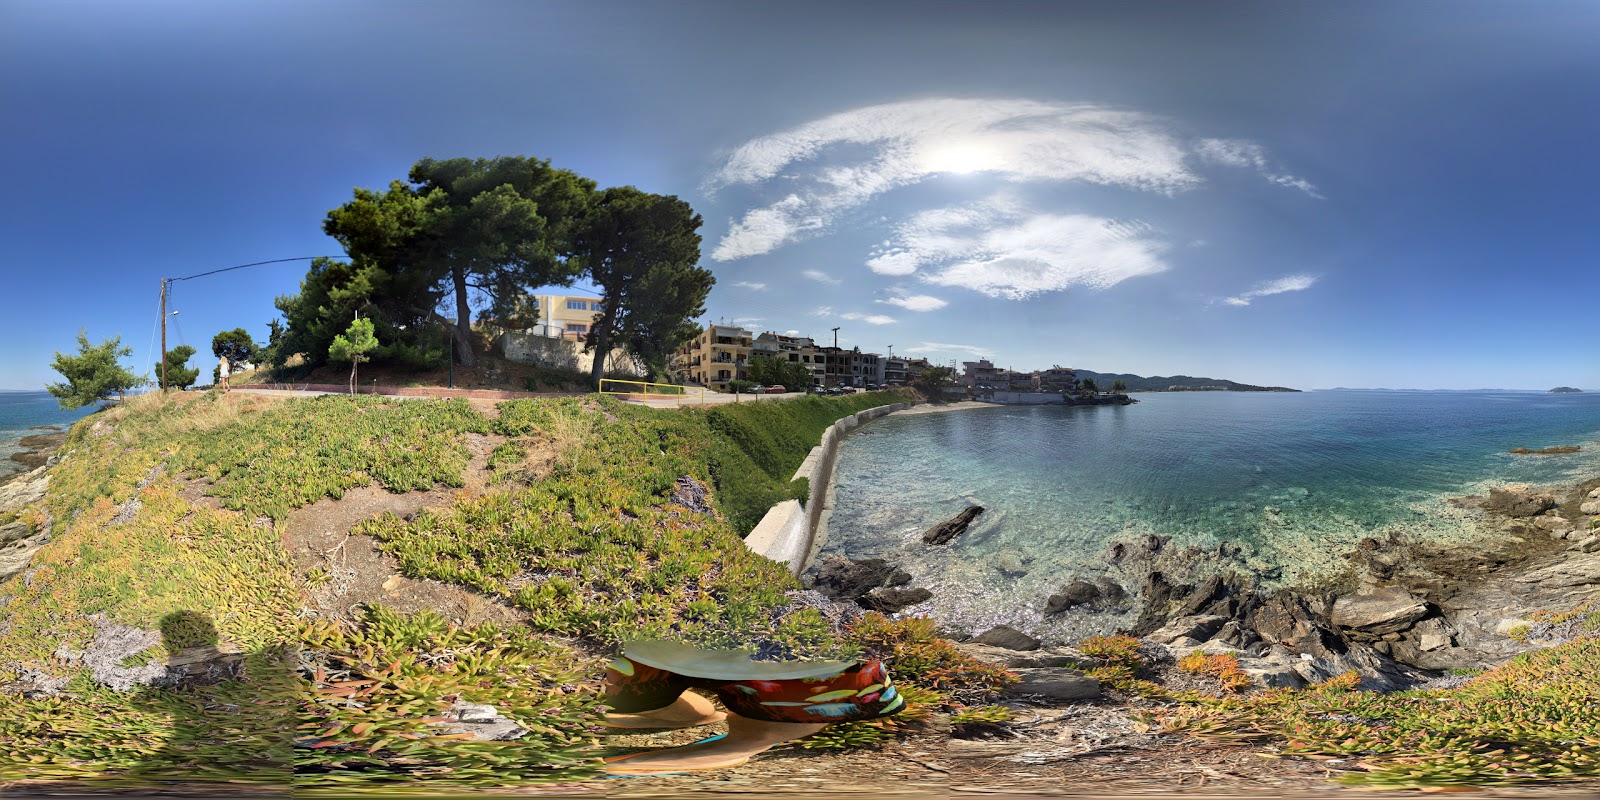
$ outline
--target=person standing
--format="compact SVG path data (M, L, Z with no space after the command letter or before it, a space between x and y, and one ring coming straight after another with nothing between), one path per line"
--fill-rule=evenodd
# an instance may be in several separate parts
M219 356L219 384L222 392L227 393L230 389L229 385L230 369L230 365L226 356Z

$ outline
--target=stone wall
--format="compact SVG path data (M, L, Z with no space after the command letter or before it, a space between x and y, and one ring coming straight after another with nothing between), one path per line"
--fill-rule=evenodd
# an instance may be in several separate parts
M574 340L544 336L536 334L511 332L503 334L495 340L494 349L510 362L556 369L575 370L586 373L592 369L594 354L583 352L583 343ZM628 372L642 377L646 371L622 350L613 350L608 358L607 372Z
M810 487L807 503L791 500L775 505L744 540L748 548L769 558L786 563L797 577L811 562L825 541L826 517L832 503L831 478L837 461L839 445L847 434L867 422L897 411L912 407L912 403L900 403L865 410L839 420L824 433L820 444L813 448L791 479L806 478Z

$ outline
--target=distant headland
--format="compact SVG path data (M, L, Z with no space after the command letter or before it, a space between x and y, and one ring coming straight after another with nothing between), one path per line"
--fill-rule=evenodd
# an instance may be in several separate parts
M1229 380L1181 375L1144 377L1131 374L1101 373L1080 369L1075 372L1081 378L1090 378L1102 386L1110 386L1114 381L1122 380L1128 392L1207 391L1274 392L1297 392L1301 390L1284 387L1270 387L1245 384Z
M1565 386L1560 386L1548 390L1548 393L1557 394L1582 393L1582 390L1577 388Z

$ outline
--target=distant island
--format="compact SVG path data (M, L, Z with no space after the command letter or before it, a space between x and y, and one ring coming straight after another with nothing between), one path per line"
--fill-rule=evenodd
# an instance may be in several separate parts
M1144 377L1131 374L1099 373L1079 368L1076 372L1077 377L1093 379L1099 387L1110 387L1114 381L1121 380L1129 392L1206 391L1273 392L1297 392L1301 390L1284 387L1268 387L1245 384L1229 380L1181 375Z
M1574 387L1561 386L1550 389L1548 393L1556 394L1575 393L1582 393L1582 390Z

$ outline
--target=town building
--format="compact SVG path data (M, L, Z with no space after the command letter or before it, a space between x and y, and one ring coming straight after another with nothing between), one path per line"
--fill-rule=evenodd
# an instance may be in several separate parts
M727 391L729 381L747 379L747 367L754 345L754 333L739 327L726 325L708 325L702 332L681 347L672 358L671 368L681 379L720 391Z
M552 337L583 341L589 332L595 319L599 317L603 301L599 298L587 295L535 295L531 297L539 311L539 322L529 332Z
M823 386L825 382L826 367L814 342L810 337L791 336L768 331L757 337L752 347L752 355L767 355L792 363L799 363L806 367L811 377L811 386Z
M1051 392L1061 392L1074 390L1076 378L1075 370L1055 365L1049 369L1038 371L1036 375L1036 387L1038 391Z
M962 384L969 389L996 387L1001 386L1001 369L996 367L992 362L987 359L963 362Z

